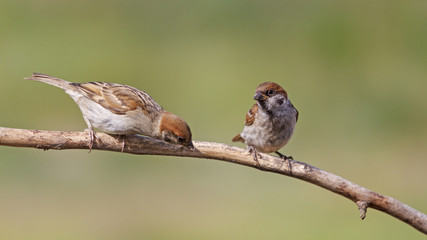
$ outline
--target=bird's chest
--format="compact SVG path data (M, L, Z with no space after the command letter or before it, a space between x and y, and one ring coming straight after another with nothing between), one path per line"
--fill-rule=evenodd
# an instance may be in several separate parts
M258 135L265 140L273 142L277 141L281 141L289 137L287 133L291 127L292 123L289 117L283 114L279 115L274 115L266 113L262 113L257 116L254 122L255 128L261 130Z
M255 119L254 123L250 126L246 126L242 134L246 144L253 146L258 150L262 152L272 152L276 151L285 145L289 140L292 135L294 127L294 121L290 118L292 117L285 114L279 114L275 115L264 112L259 112Z

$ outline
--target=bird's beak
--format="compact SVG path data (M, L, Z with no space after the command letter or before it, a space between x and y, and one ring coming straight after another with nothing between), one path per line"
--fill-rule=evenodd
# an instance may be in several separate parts
M193 151L195 150L195 148L191 140L187 145L188 148Z
M256 92L256 94L254 96L254 100L259 101L263 101L267 99L267 96L264 94L260 92Z

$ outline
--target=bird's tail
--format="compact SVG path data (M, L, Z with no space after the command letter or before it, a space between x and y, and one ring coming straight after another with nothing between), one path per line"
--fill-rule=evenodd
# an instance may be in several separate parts
M245 142L243 138L242 138L240 134L236 135L232 140L234 142L240 142L244 143Z
M25 78L25 79L38 81L42 82L67 90L71 88L70 82L67 81L62 79L53 77L45 74L39 73L33 73L31 77Z

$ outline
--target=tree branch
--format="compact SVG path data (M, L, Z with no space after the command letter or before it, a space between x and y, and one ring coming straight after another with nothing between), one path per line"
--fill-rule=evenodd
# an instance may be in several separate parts
M125 141L125 146L123 152L135 154L176 156L215 159L256 168L260 170L276 173L300 179L304 181L309 182L345 197L356 203L360 212L360 217L364 220L368 207L384 212L406 223L427 235L427 216L420 212L390 197L382 195L360 186L338 176L302 162L292 161L288 162L276 157L265 154L261 154L262 158L259 158L260 166L257 166L253 158L246 150L220 143L194 141L195 152L181 146L169 144L152 138L141 136L129 136L124 139L117 140L117 137L99 132L97 134L97 140L92 149L120 152L122 151L122 141ZM0 127L0 145L19 147L29 147L47 150L52 149L60 150L65 149L88 149L89 135L87 132L69 132L30 130L4 128Z

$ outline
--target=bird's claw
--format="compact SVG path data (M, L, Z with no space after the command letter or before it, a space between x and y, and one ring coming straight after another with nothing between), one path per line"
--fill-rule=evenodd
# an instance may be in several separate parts
M97 137L95 131L94 132L93 128L89 128L91 129L85 129L85 131L89 131L89 140L90 138L88 146L89 148L89 153L90 153L93 147L95 140Z
M260 154L258 154L258 153L253 147L249 147L249 152L253 157L254 161L256 162L256 166L259 167L261 166L258 160L258 156L261 160L262 158Z
M124 150L125 146L126 135L118 135L117 139L115 140L118 141L121 139L124 141L122 141L122 145L121 152L125 151Z
M277 151L274 153L278 154L279 157L283 159L283 160L288 162L288 166L291 176L292 174L292 168L291 159L292 161L294 160L292 156L288 156L284 155Z

